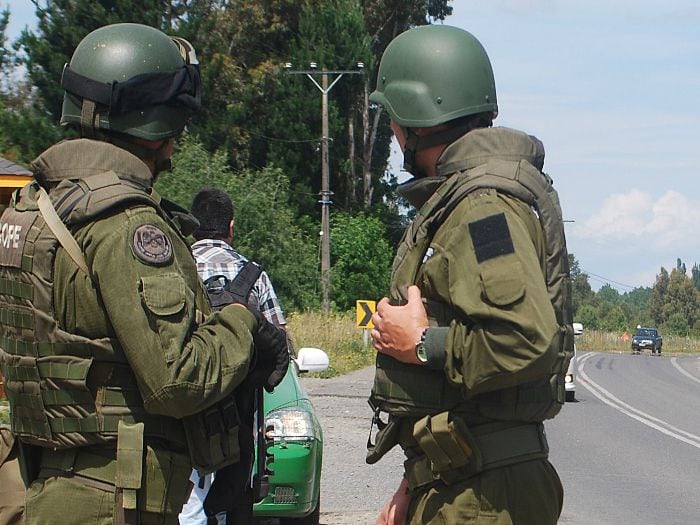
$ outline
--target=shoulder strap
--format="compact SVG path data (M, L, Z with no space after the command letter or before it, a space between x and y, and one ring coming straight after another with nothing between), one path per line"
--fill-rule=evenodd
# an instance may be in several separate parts
M47 193L43 188L39 188L37 201L39 209L47 225L71 258L75 263L86 275L90 276L87 265L82 251L77 242L65 225L60 219L49 198Z
M246 304L255 283L258 279L263 270L262 266L249 260L232 281L228 284L228 291L232 293L239 300Z

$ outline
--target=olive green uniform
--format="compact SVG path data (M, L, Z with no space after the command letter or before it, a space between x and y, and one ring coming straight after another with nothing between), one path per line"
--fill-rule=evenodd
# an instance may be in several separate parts
M380 430L375 447L370 447L369 462L375 462L396 443L406 452L406 474L411 490L408 524L518 523L557 523L564 495L557 474L547 460L548 450L541 421L556 414L563 400L561 369L569 342L566 326L568 267L556 194L545 196L549 180L532 166L538 164L539 144L521 132L500 128L473 130L448 146L437 163L437 175L409 182L404 194L420 209L398 249L392 273L391 296L394 304L405 303L407 286L419 285L430 323L425 335L427 366L407 365L378 353L376 378L371 400L378 409L390 413L389 425ZM521 178L542 185L541 197L552 201L545 210L518 197ZM545 222L554 216L549 245L545 233ZM555 266L562 275L551 276Z
M17 450L14 439L9 428L0 424L0 525L18 525L22 524L25 488L20 473Z
M13 429L21 439L27 439L41 454L34 472L37 478L27 490L26 523L106 523L133 522L138 511L141 523L177 523L177 515L188 496L191 462L181 418L198 413L228 397L246 375L250 364L255 317L245 309L232 305L196 324L210 310L189 247L176 222L161 207L159 198L152 189L152 174L142 161L125 151L105 142L82 139L60 143L41 154L33 166L53 187L48 194L81 248L90 274L84 274L63 248L50 253L23 254L22 267L53 260L53 316L58 328L50 333L66 338L67 343L23 343L18 335L27 332L18 315L4 318L14 320L4 328L0 358L8 383L8 396L13 407ZM15 221L23 209L36 207L36 186L26 186L19 200L2 218ZM4 288L6 309L24 313L18 290ZM29 392L36 384L50 391L28 400L20 391ZM35 230L26 227L17 237L19 247ZM42 318L39 311L32 313L37 326ZM33 383L35 374L42 382Z

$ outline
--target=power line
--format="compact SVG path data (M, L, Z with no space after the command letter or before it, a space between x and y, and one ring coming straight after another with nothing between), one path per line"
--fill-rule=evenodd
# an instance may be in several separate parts
M316 138L312 139L300 140L282 139L280 138L270 137L265 135L248 132L251 136L262 139L270 141L285 143L321 143L324 139L321 137Z
M596 277L599 281L607 284L612 283L626 288L633 289L637 288L637 287L622 283L613 280L603 276L598 275L582 268L582 272L590 276Z

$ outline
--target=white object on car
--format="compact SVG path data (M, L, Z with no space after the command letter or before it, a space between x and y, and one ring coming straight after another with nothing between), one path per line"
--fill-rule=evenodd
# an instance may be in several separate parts
M299 350L295 361L300 373L311 372L320 372L326 370L329 365L329 357L324 351L318 348L304 347Z
M565 378L566 401L575 401L575 396L576 385L575 381L576 361L576 346L574 343L574 354L569 363ZM583 332L583 327L582 323L573 323L573 332L575 336L581 335Z

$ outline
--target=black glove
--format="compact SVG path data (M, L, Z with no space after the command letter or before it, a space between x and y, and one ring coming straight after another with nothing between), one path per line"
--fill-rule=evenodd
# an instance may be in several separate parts
M257 357L251 376L252 381L256 384L262 384L269 393L281 382L287 371L290 358L286 331L270 322L255 308L248 308L256 316L257 328L252 334Z

